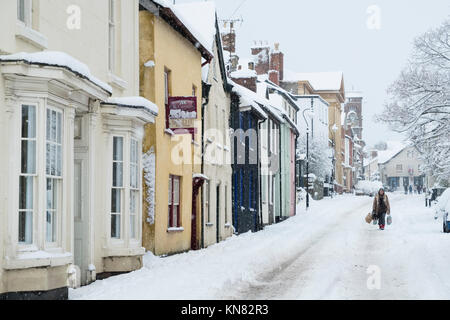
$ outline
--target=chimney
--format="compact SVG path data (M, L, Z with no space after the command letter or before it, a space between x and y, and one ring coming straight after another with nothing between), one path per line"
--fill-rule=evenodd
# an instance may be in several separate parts
M274 45L274 49L271 53L270 58L270 70L274 70L278 71L279 77L279 81L283 81L284 71L284 55L283 53L279 51L279 43L275 43Z
M223 48L224 51L228 51L231 54L235 53L236 34L235 33L233 22L230 23L230 27L227 31L227 23L226 21L224 24L224 30L226 30L226 31L221 34L222 38L222 42Z
M279 80L280 82L279 76L279 72L276 70L270 70L269 73L269 80L277 85L279 85Z
M259 45L255 44L251 49L251 54L252 54L255 65L255 70L258 75L265 74L269 73L269 60L270 46L267 44L264 45L261 40Z

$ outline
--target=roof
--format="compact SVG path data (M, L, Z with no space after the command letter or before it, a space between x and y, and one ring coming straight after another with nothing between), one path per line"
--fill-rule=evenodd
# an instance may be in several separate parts
M228 81L231 86L232 84L232 92L236 93L240 98L240 105L243 107L250 107L263 118L267 118L267 114L262 110L261 105L268 104L268 100L264 99L259 96L254 92L236 83L229 79Z
M110 94L112 93L112 87L92 75L88 66L64 52L54 51L43 51L32 53L20 52L15 54L7 55L0 55L0 61L11 62L23 62L29 64L52 66L64 68L74 73L82 78L86 79L93 83Z
M327 91L329 90L338 91L341 89L343 81L343 74L341 71L335 72L321 72L303 73L299 73L293 72L289 70L285 70L283 82L287 82L308 81L312 86L315 90L322 91Z
M199 23L194 23L190 17L188 8L186 10L186 14L183 14L182 8L172 4L166 0L139 0L139 4L148 11L158 15L184 37L190 41L201 53L203 58L209 61L213 58L212 50L212 46L209 45L211 41L208 36L204 36L209 32L202 30L203 31L198 30Z
M387 146L387 150L379 150L378 153L378 163L380 164L384 164L386 163L399 154L402 150L408 146L408 144L404 142L398 141L388 141L386 142Z

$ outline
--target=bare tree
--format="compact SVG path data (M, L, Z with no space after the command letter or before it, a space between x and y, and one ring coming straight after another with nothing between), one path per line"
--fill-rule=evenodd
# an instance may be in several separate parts
M413 51L407 67L403 69L399 77L388 89L388 98L382 113L377 116L378 120L389 124L390 128L397 132L406 132L409 138L419 152L426 165L425 170L437 177L444 179L450 179L450 17L440 27L431 30L416 38L414 42Z

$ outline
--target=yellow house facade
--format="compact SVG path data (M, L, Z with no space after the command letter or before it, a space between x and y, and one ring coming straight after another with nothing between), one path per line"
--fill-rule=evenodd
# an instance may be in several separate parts
M145 127L143 146L144 155L151 159L149 169L144 168L144 174L154 175L154 183L146 183L144 191L142 241L145 248L157 255L170 254L198 248L200 243L201 227L201 201L199 189L204 179L201 173L201 124L202 82L201 78L202 58L209 62L212 56L182 22L179 13L172 7L165 6L153 1L140 1L139 23L140 67L140 95L156 103L160 111L155 123ZM197 117L189 122L195 130L195 134L183 134L175 133L166 126L166 108L169 97L195 97L197 108Z

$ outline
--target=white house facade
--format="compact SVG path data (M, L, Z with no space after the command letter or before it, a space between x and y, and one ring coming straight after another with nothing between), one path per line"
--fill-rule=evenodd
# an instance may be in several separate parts
M2 31L0 38L0 145L5 151L0 157L0 196L3 200L0 206L0 298L67 298L69 286L76 287L109 275L141 268L144 251L141 244L142 180L141 148L144 124L154 121L158 111L156 105L138 96L138 53L137 32L138 18L136 1L99 1L88 5L83 1L46 1L18 0L2 5L1 20L15 27ZM66 9L75 5L84 12L81 28L75 32L68 27ZM122 32L131 35L127 38L119 36ZM87 14L94 11L101 14L97 16Z

